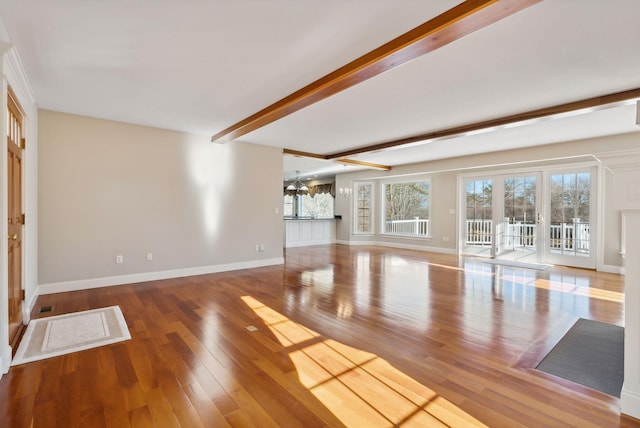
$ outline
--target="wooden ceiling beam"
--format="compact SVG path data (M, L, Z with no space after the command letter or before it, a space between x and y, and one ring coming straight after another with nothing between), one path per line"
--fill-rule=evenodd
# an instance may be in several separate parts
M358 148L326 155L326 159L338 159L379 150L406 145L416 142L458 136L470 132L517 123L529 120L539 119L577 111L584 109L595 108L630 100L640 98L640 88L595 97L539 109L466 125L435 131L400 139Z
M284 148L286 149L283 149L283 154L291 155L295 156L313 158L317 159L328 160L327 156L319 154L301 151L289 149Z
M388 171L392 169L392 166L384 165L373 163L358 160L343 158L341 159L336 159L336 162L352 165L361 166L368 168Z
M534 4L542 0L468 0L381 46L239 122L218 133L211 138L212 142L227 142L258 129L266 125L369 79L399 66L483 28Z

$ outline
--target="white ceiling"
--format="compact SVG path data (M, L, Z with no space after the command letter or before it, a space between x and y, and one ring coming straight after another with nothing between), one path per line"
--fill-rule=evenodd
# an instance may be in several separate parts
M384 43L456 5L459 1L389 0L181 0L94 1L80 0L1 0L0 13L10 38L17 48L41 108L208 135L215 134ZM240 141L326 154L640 87L640 24L640 0L546 0L482 30L241 137ZM640 131L635 124L635 107L622 105L577 116L542 121L513 128L356 156L360 160L391 165L603 135ZM346 167L327 162L291 157L285 163L285 178L295 175L296 168L309 176L343 171Z

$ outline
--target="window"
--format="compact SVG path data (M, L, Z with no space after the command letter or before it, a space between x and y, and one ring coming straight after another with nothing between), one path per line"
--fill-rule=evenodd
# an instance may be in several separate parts
M590 210L591 198L590 194L591 184L591 175L588 171L579 173L564 173L551 175L550 217L549 228L549 234L550 240L549 245L551 253L567 255L588 257L590 253Z
M283 200L283 215L286 217L302 217L325 218L334 218L334 197L330 191L319 192L321 186L313 186L307 194L297 194L294 192L290 192L285 189Z
M490 247L492 243L492 235L493 231L492 224L493 213L492 204L492 199L493 183L492 179L471 179L466 182L466 221L465 226L466 232L465 245L469 247Z
M371 215L372 213L372 209L373 185L370 183L356 183L356 196L355 201L356 205L355 214L355 233L373 233L373 224Z
M426 181L399 183L388 183L383 186L385 206L384 211L385 215L383 233L401 235L407 235L425 237L430 236L430 181Z
M284 197L284 204L283 215L286 216L294 216L294 196L292 195L285 194Z
M333 218L334 214L334 197L329 193L316 193L313 197L308 194L300 196L301 206L300 215L304 217L325 218Z

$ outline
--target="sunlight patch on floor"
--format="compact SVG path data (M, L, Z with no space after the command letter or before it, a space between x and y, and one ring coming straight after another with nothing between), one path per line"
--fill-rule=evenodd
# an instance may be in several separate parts
M584 286L568 283L553 281L542 279L537 279L533 284L535 287L564 293L587 297L594 299L598 299L621 303L624 302L624 293Z
M436 426L479 427L486 426L436 393L395 368L385 360L374 354L323 337L317 333L293 321L250 296L243 296L242 300L259 316L285 349L290 348L289 357L296 368L298 379L319 401L347 426Z

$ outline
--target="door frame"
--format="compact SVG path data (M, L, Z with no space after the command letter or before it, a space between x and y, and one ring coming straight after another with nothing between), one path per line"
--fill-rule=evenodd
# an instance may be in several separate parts
M9 147L8 138L9 130L5 131L4 152L4 165L6 169L4 176L5 189L4 206L6 206L6 214L5 219L9 219L10 227L7 223L7 232L5 236L9 237L10 228L14 233L18 235L20 243L17 254L19 258L19 270L13 272L20 284L18 295L19 301L16 322L10 318L9 308L10 298L9 290L11 286L9 271L13 267L9 265L9 242L5 240L7 246L4 252L6 259L5 265L7 266L6 287L8 334L9 345L13 352L24 330L25 323L29 321L28 316L25 316L26 311L26 296L24 280L25 276L25 224L24 220L25 206L25 158L24 154L25 128L26 114L13 90L7 84L7 94L5 106L5 114L8 115L9 103L11 101L15 110L14 115L19 116L19 123L20 129L17 144L17 154L20 159L19 195L18 200L19 206L16 213L9 213L9 199L12 194L11 184L14 177L9 177L10 170L8 166L9 156L8 157ZM19 323L14 335L12 337L12 324ZM8 117L5 117L4 123L8 123ZM9 215L18 214L10 219Z
M549 197L551 190L551 176L555 174L560 174L586 172L591 173L590 192L589 199L590 203L589 216L589 221L590 229L596 233L589 233L589 256L583 258L575 256L560 256L551 252L550 245L545 245L544 250L543 257L546 262L581 268L596 269L598 264L598 255L600 251L599 244L599 236L601 232L600 221L600 203L598 203L600 195L600 187L599 182L600 176L597 165L592 165L570 166L568 165L563 168L550 168L545 171L544 193L545 197ZM551 202L547 199L548 202L545 209L545 219L551 219ZM550 228L546 227L544 232L548 234ZM545 240L545 244L548 244L549 236Z
M504 196L505 188L504 183L507 178L531 177L535 177L536 182L535 189L535 204L534 223L535 225L533 238L534 240L533 253L524 256L526 259L532 256L532 260L526 260L524 261L535 263L541 263L543 255L543 245L545 241L544 226L544 222L541 216L544 211L545 200L542 192L543 184L543 173L539 170L527 170L518 172L500 173L495 176L494 192L493 199L495 208L493 214L494 231L493 250L493 257L497 259L507 259L506 257L502 257L507 251L500 251L502 243L498 241L498 230L503 226L504 222L505 199ZM519 260L519 257L513 260Z
M466 238L466 181L473 179L493 179L493 198L492 207L494 220L497 212L503 212L502 199L498 205L495 200L496 184L502 176L511 175L521 175L529 173L540 173L540 182L537 186L537 191L540 195L540 200L536 202L537 208L542 214L542 227L536 229L541 229L538 233L538 251L540 263L547 263L546 251L548 236L545 220L549 218L550 208L547 194L550 188L548 183L552 173L560 171L569 171L591 169L592 177L592 192L596 195L590 198L591 206L590 214L592 229L595 233L591 240L593 261L589 268L597 269L601 264L601 244L602 225L600 220L602 211L602 196L603 176L601 164L597 161L584 161L572 163L553 163L551 159L548 164L534 167L485 169L474 172L468 172L457 174L457 190L458 194L457 201L457 226L458 230L457 255L462 256L475 256L495 258L494 249L496 244L492 244L490 254L481 254L477 251L473 251L472 247L466 248L465 244ZM585 267L578 264L574 265L578 267ZM500 191L502 191L502 184L500 184ZM566 264L573 267L574 264Z

